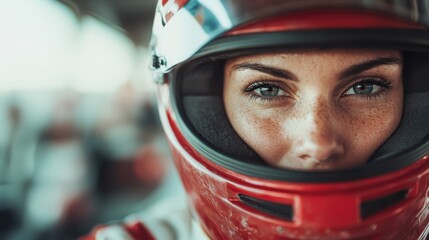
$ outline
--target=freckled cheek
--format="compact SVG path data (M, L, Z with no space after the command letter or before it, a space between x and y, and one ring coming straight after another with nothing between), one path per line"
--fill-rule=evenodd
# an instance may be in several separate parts
M348 141L350 144L348 151L349 157L358 158L359 154L369 155L367 156L360 156L359 158L367 158L387 140L396 129L400 121L402 112L402 106L399 102L399 106L392 102L386 102L388 103L379 104L369 108L349 108L354 110L350 112L347 116L349 119L348 126L344 126L343 131L347 131Z
M290 146L289 141L282 128L281 117L277 111L267 109L269 110L246 108L241 108L240 113L236 112L234 117L233 127L241 138L262 158L268 162L274 164L289 150Z

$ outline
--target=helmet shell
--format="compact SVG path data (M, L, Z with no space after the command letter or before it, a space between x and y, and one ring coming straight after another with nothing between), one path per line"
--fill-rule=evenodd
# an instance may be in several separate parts
M240 54L279 47L331 46L350 47L383 47L418 52L429 52L428 7L425 1L328 1L252 1L225 0L213 1L183 1L160 1L155 19L151 47L153 59L154 80L158 83L159 109L161 120L172 150L175 163L186 190L191 211L211 239L410 239L425 239L429 229L429 143L427 139L393 154L382 154L381 159L361 168L335 172L314 173L280 169L245 161L243 156L236 157L222 151L222 147L216 146L195 128L183 103L187 84L200 84L196 81L186 82L186 76L199 68L206 59ZM425 95L419 97L424 116L429 108L426 100L429 87L427 81L417 87L410 87L410 92L420 89ZM419 128L425 137L428 133L427 127ZM214 74L219 68L212 68L206 75Z

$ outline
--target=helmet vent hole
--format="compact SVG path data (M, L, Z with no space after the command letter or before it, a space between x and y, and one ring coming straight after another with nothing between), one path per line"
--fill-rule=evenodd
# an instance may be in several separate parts
M408 189L404 189L406 190L401 190L377 199L366 201L361 204L361 215L362 219L365 219L374 215L400 202L406 198L408 191Z
M270 202L263 200L251 197L243 194L239 194L238 196L242 203L243 203L250 207L260 211L261 212L280 218L288 221L292 221L293 219L293 209L292 205L276 203Z

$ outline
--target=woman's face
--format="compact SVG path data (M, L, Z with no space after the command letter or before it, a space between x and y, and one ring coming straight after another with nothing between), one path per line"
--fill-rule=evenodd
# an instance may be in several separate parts
M402 54L398 51L380 50L368 50L333 49L329 50L310 50L293 52L265 54L241 57L228 60L225 65L223 98L227 115L233 127L240 137L263 159L271 165L279 167L306 170L332 170L350 168L364 164L380 145L390 137L397 127L401 119L403 99L402 70Z

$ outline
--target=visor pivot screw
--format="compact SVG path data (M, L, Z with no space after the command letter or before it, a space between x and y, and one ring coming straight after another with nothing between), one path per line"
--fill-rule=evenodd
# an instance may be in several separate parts
M163 57L159 57L159 65L162 67L166 67L167 65L166 59Z

